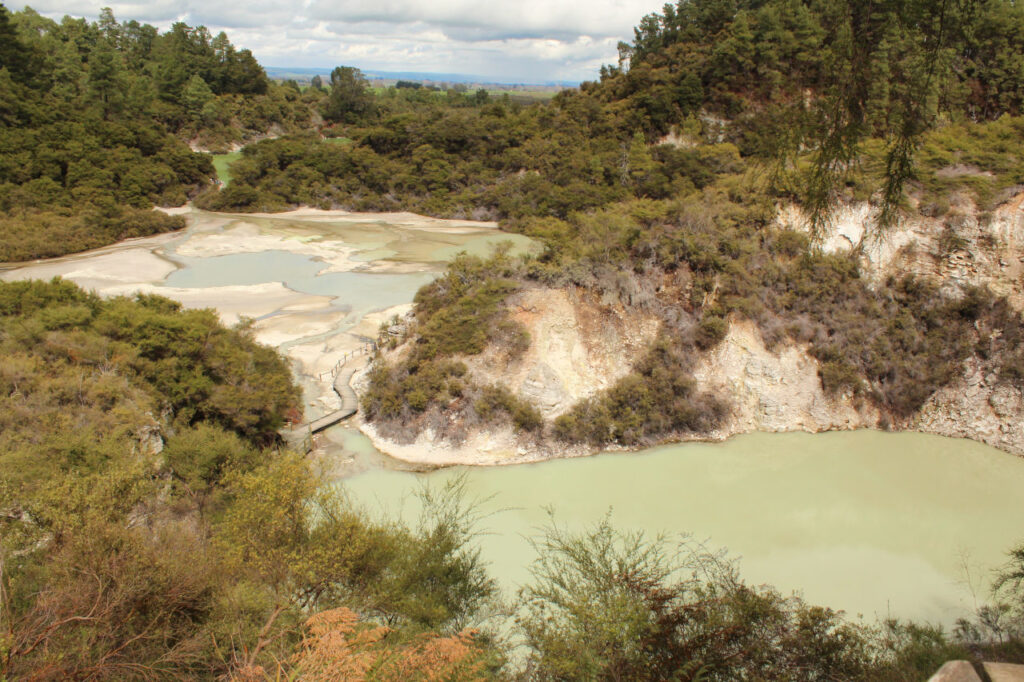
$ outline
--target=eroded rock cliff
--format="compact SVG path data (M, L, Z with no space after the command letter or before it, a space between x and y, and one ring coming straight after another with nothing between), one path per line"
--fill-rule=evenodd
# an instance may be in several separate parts
M636 358L644 351L658 333L659 321L655 316L625 309L622 305L605 306L574 288L560 289L537 288L520 292L508 300L512 319L523 325L530 337L530 346L523 354L511 358L502 350L491 346L481 355L464 358L471 376L479 383L500 383L536 406L547 420L563 414L579 401L607 388L630 371Z
M863 273L877 280L893 274L911 273L941 282L947 291L969 285L986 285L997 295L1005 296L1016 309L1024 311L1024 193L1019 193L987 214L981 211L968 199L955 197L949 212L941 218L911 217L876 238L868 229L874 212L868 203L840 206L832 216L830 228L822 243L822 248L828 251L860 249ZM786 207L779 211L779 225L803 230L806 222L796 207Z
M726 337L718 345L694 358L693 375L699 389L712 392L730 404L729 416L712 432L673 435L670 439L722 439L747 431L817 431L863 428L909 429L976 440L1024 456L1024 394L996 375L994 359L968 358L959 377L932 395L923 408L909 418L896 419L882 412L864 396L829 394L822 389L818 361L799 343L767 349L756 324L732 317ZM531 340L526 351L512 358L505 348L491 347L479 355L462 358L475 383L501 385L537 407L546 420L553 419L627 374L659 332L659 316L601 302L577 289L532 288L514 295L508 302L511 318L524 326ZM879 239L868 238L871 209L867 204L845 205L834 214L831 230L821 246L828 251L857 249L865 276L874 281L909 273L939 282L944 294L957 297L969 285L984 285L1024 312L1024 194L1018 194L985 216L966 200L954 201L950 212L942 218L911 218ZM477 425L456 443L438 436L441 430L423 429L411 443L400 444L380 436L371 423L362 426L379 448L400 458L425 463L499 464L585 454L594 450L516 434L511 427ZM779 226L802 229L803 221L797 210L783 207L778 216Z

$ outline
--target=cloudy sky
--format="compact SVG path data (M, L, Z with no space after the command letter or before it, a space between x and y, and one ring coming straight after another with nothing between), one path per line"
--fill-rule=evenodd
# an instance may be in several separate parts
M251 49L264 66L329 67L342 64L372 70L460 73L511 81L534 82L594 80L602 63L615 63L617 42L632 38L632 28L644 14L660 9L661 0L206 0L154 0L150 2L92 2L88 0L34 0L29 4L38 12L57 19L66 14L96 19L101 6L110 5L119 21L132 19L166 28L176 20L227 32L234 45ZM17 1L4 0L10 10L20 6Z

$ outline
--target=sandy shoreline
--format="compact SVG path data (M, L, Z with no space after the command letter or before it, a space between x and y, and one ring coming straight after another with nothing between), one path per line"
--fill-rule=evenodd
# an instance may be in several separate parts
M290 219L317 222L325 222L338 221L360 223L384 223L405 228L436 230L441 231L471 231L483 229L498 229L498 223L494 221L477 221L458 219L448 219L436 218L408 212L387 212L383 213L363 212L353 212L335 209L320 209L312 207L301 207L288 211L273 213L254 213L220 214L234 216L238 218Z

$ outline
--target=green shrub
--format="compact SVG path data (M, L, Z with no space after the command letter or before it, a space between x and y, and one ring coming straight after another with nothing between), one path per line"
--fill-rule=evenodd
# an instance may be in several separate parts
M697 326L694 335L694 341L698 348L702 350L708 350L718 345L726 336L728 332L728 322L722 317L711 315L705 315Z
M502 413L508 416L517 429L528 432L540 430L544 424L543 418L538 410L525 401L519 398L506 388L498 385L490 385L482 388L480 397L474 404L474 409L481 418L486 421L493 421Z
M576 405L568 412L555 420L553 434L561 440L599 445L611 443L632 446L651 443L668 436L680 433L707 432L716 427L728 413L728 406L710 393L697 391L690 373L689 348L678 339L662 336L637 364L634 372L619 380L610 388Z
M847 361L840 359L822 361L819 365L819 375L823 389L828 393L835 394L849 391L855 394L860 393L863 387L863 381L857 368Z
M407 357L393 366L379 359L370 374L368 388L362 403L367 419L404 422L415 419L433 405L443 406L473 389L464 379L466 368L463 363L451 360L452 356L478 354L493 342L505 345L513 355L524 351L530 339L519 324L508 318L503 302L511 294L519 289L517 263L500 250L488 260L461 254L454 259L445 275L420 289L416 295L414 342ZM517 427L526 430L537 430L543 421L534 410L509 394L496 401L487 399L480 405L486 414L495 408L508 413Z

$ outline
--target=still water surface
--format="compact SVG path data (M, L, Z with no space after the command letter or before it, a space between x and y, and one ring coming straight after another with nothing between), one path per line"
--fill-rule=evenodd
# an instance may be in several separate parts
M275 250L261 252L233 254L214 257L184 257L176 254L175 259L182 267L169 275L163 283L169 287L194 288L246 285L280 282L290 290L306 294L328 296L336 299L335 305L364 314L409 302L419 288L433 280L437 273L427 272L395 274L351 271L335 272L323 272L324 265L306 255Z
M534 555L528 539L547 523L549 507L559 524L578 529L595 523L610 510L616 526L675 537L684 531L740 557L741 572L750 583L771 583L785 593L800 590L809 601L845 610L851 617L909 617L949 625L975 607L974 591L982 598L993 567L1003 562L1006 549L1024 538L1024 460L973 442L920 434L861 431L814 434L751 434L720 443L691 443L654 448L640 453L611 453L593 457L496 468L448 469L425 475L381 470L364 473L343 482L355 498L376 511L402 509L406 518L415 518L418 505L413 492L426 481L432 485L462 474L473 497L489 499L484 508L497 511L483 523L489 533L481 538L482 552L505 589L510 592L529 578L528 567Z

